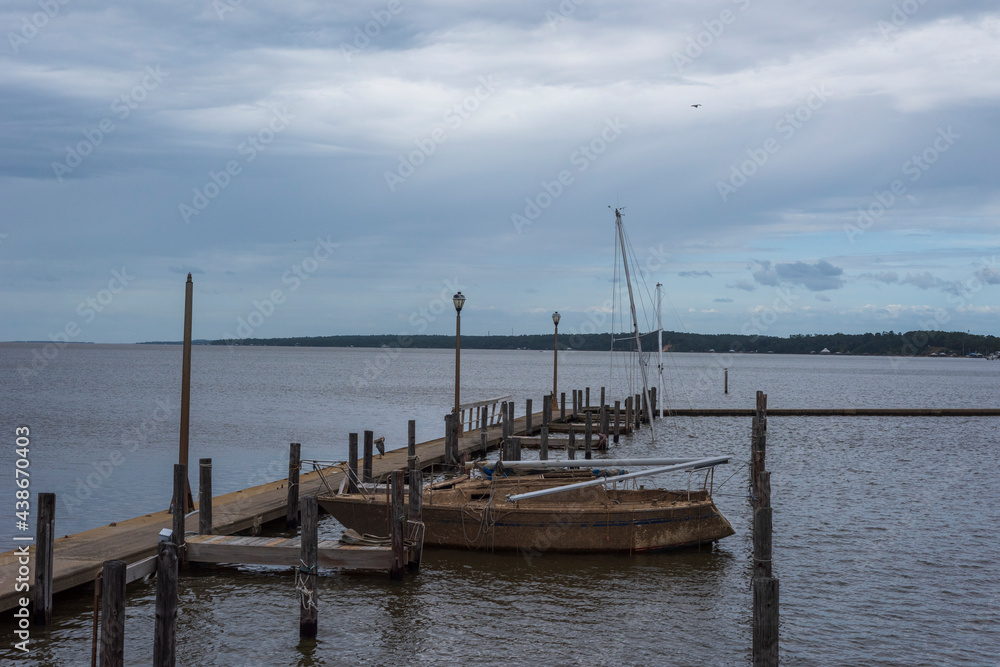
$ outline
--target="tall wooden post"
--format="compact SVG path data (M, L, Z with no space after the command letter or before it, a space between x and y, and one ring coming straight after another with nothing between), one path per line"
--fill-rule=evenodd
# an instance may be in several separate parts
M606 404L605 395L605 387L603 386L601 387L600 396L600 404L603 408Z
M728 368L724 368L724 393L728 395Z
M540 452L539 456L540 460L548 460L548 426L542 426L540 434Z
M120 560L112 560L103 562L102 577L100 662L101 667L123 667L124 661L125 597L127 563ZM178 467L184 470L184 465Z
M658 389L655 387L651 387L649 390L649 395L650 407L649 417L652 419L656 419L658 415L657 416L658 396Z
M45 627L51 622L53 585L53 567L54 525L56 497L54 493L38 493L38 507L39 511L36 527L36 546L34 586L33 622L36 626Z
M348 478L348 493L358 493L358 487L357 480L359 479L358 474L358 433L349 433Z
M422 478L420 470L411 467L410 476L409 493L407 509L407 519L411 526L415 529L412 537L416 538L420 537L423 530L422 521ZM413 571L419 570L422 553L422 539L415 539L407 569Z
M560 418L562 421L566 421L566 396L565 392L561 392L560 401Z
M588 385L585 389L585 407L588 408L590 407L590 388Z
M156 586L153 665L157 667L174 667L176 659L176 626L178 606L178 547L170 541L160 541L158 545L156 576Z
M753 537L754 559L754 577L772 577L772 507L759 507L754 509Z
M573 428L572 423L569 425L568 436L568 442L567 447L568 459L575 459L575 452L576 448L575 441L575 436Z
M600 414L599 412L600 420L600 431L606 438L609 434L608 406L602 403L600 407Z
M628 435L633 426L633 397L626 397L625 402L625 434Z
M482 458L486 458L488 451L488 432L486 424L484 423L480 435L481 442L480 443L480 453Z
M641 394L637 394L634 396L633 407L635 421L634 424L634 429L637 430L641 427L642 419L642 409Z
M373 471L373 431L368 430L364 431L363 454L363 473L362 482L367 484L374 482Z
M613 442L617 444L619 442L621 415L621 401L616 399L614 409L614 425Z
M585 437L585 458L589 460L592 458L592 414L588 411L586 414Z
M521 457L522 446L521 443L521 437L512 436L510 439L511 460L516 461L522 460Z
M574 416L578 413L578 390L574 389L572 391L572 404L571 415Z
M212 504L212 458L200 458L199 463L199 534L212 534L213 527Z
M286 530L296 530L298 527L299 515L299 485L300 457L301 446L300 443L291 443L290 447L289 460L286 517Z
M516 405L514 401L509 401L508 404L509 424L508 425L508 437L513 436L515 428L515 405Z
M532 399L528 398L530 399L526 399L525 435L530 436L532 432Z
M172 530L173 532L172 541L179 547L178 554L183 563L183 552L181 549L185 543L186 516L181 507L183 503L175 504L173 509L172 522ZM174 498L183 497L185 486L188 480L186 470L186 466L179 464L174 464Z
M187 471L189 448L190 394L191 366L193 283L191 273L188 273L185 292L184 331L182 362L182 392L180 410L179 464L183 465ZM181 504L181 514L186 514L194 507L189 482L185 480L184 493L180 496L175 496L171 505Z
M392 555L392 559L390 571L390 579L395 580L402 579L406 565L404 540L406 515L404 510L403 471L397 469L391 473L391 498L390 531Z
M318 595L317 591L318 569L318 504L316 496L307 496L302 499L302 527L300 545L300 553L301 565L299 569L298 584L300 600L300 621L299 626L300 638L313 639L317 636L318 626Z
M752 423L751 452L750 484L755 499L758 495L757 485L759 473L765 470L766 440L766 414L767 396L761 390L756 393L756 402L755 413Z
M752 663L754 667L776 667L779 663L779 582L777 578L769 577L760 577L754 579L752 583L753 595L753 632Z
M547 427L551 420L553 412L552 403L553 398L549 395L546 395L543 399L542 424L543 427Z
M757 502L756 507L771 507L770 500L771 491L770 482L770 472L765 470L758 473L757 491L755 498Z
M408 420L407 452L408 462L409 463L408 468L412 473L412 462L416 456L416 449L415 420Z

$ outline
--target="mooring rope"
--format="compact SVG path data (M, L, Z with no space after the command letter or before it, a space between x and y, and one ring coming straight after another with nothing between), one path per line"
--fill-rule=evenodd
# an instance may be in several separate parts
M295 572L295 587L298 593L303 609L318 609L316 602L316 590L311 590L306 587L306 576L314 576L318 574L318 565L307 566L304 561L300 560L300 565Z

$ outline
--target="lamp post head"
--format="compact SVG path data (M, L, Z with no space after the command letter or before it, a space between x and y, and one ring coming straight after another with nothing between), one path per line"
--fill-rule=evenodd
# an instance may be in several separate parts
M552 318L553 321L555 326L557 327L561 317L557 310L556 312L553 313Z
M459 290L454 296L453 300L456 311L460 313L466 299Z

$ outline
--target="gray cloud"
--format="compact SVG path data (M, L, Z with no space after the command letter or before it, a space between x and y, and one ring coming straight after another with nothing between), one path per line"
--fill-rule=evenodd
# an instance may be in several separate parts
M719 303L732 303L734 300L730 298L716 298L712 301Z
M683 277L698 277L703 276L708 277L712 277L712 274L708 271L682 271L677 274L678 276Z
M869 272L860 274L856 277L859 279L890 284L898 282L898 276L895 272L889 271L877 272L873 273Z
M844 286L843 269L834 266L825 260L821 260L811 264L799 261L792 263L773 263L769 261L757 261L751 270L754 278L759 284L773 286L783 284L800 285L811 291L820 291L838 289Z

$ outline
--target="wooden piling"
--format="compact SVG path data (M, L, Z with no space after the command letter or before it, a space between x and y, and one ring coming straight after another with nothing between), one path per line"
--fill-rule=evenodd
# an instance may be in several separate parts
M642 394L635 394L633 402L633 409L635 421L634 424L634 430L638 430L641 426L642 422L642 397L645 392L640 393Z
M578 412L579 403L578 398L579 391L573 388L572 393L572 408L571 415L575 417Z
M318 631L318 596L317 591L318 569L318 502L315 494L302 498L302 527L300 543L300 558L301 562L297 578L300 606L300 617L299 626L300 638L315 639ZM403 475L402 471L396 471L396 474Z
M766 464L765 458L766 452L766 414L767 396L761 390L756 393L756 403L755 412L752 422L751 448L750 484L753 497L757 497L759 493L757 486L759 473L765 470Z
M199 534L212 534L213 527L212 504L212 458L200 458L199 463Z
M407 508L407 521L417 529L415 537L422 536L422 490L423 486L421 472L411 467L410 475L409 494ZM422 539L416 539L411 551L411 557L407 565L410 572L419 570L422 553Z
M32 618L34 625L41 627L47 627L51 621L53 585L53 573L54 525L56 498L55 493L38 493L38 515L36 527L36 547L34 581L34 601Z
M415 457L416 455L416 445L415 424L415 420L408 420L408 431L407 448L408 458Z
M511 460L516 461L521 461L521 453L522 449L521 442L521 438L512 436L510 439Z
M119 560L104 561L102 570L101 627L100 666L105 667L124 667L125 598L127 562ZM176 513L183 517L183 495L181 494ZM185 466L175 463L175 469L185 470Z
M590 388L589 386L585 388L585 407L589 408L590 406Z
M724 368L724 393L728 395L728 368Z
M530 399L526 399L526 410L525 431L525 435L532 435L532 399L528 398Z
M633 397L626 397L625 402L625 434L628 435L632 428L633 420Z
M567 451L569 460L575 459L575 452L576 448L575 443L575 436L572 424L572 422L569 427L568 434L568 438Z
M183 499L179 503L174 503L172 518L173 543L178 546L178 555L183 563L183 552L182 548L185 541L185 514L183 508ZM174 497L182 499L186 490L188 481L187 477L186 466L179 464L174 464Z
M658 391L656 387L651 387L649 390L649 398L650 402L649 411L649 417L652 419L656 419L658 415L657 416L658 395Z
M299 522L299 478L301 454L301 447L300 443L290 443L289 463L286 516L286 530L297 530Z
M599 415L599 432L607 438L609 433L608 406L601 403Z
M188 273L185 290L184 326L182 352L182 390L180 410L179 456L178 461L187 471L189 451L190 395L192 348L192 317L193 287L192 274ZM182 495L174 497L172 505L180 504L181 514L185 514L193 509L193 499L191 493L189 481L185 480L184 489Z
M600 392L600 403L601 407L602 407L606 406L605 393L605 388L606 387L602 386Z
M367 484L374 482L373 473L373 431L367 430L363 434L363 471L362 482Z
M359 479L358 474L358 433L349 433L348 478L348 493L358 493L358 487L357 480Z
M752 581L753 597L752 663L754 667L776 667L779 663L779 582L777 578L769 577L758 577Z
M390 570L390 580L402 580L405 570L406 564L404 543L406 515L404 510L403 471L396 470L391 473L391 500L390 531L392 555L392 562Z
M482 458L486 458L488 451L488 431L485 423L482 428L481 433L480 454Z
M551 395L546 395L543 399L542 424L543 427L547 427L551 420L552 414L552 399Z
M771 507L770 500L771 491L770 484L770 472L765 470L758 473L758 479L756 497L757 507Z
M165 540L158 543L156 574L156 585L153 662L155 667L174 667L176 659L176 625L178 609L178 554L177 545Z
M455 414L451 416L450 424L448 422L451 448L449 458L450 465L459 465L459 449L460 419L459 415Z
M560 401L560 419L565 422L566 416L566 396L565 392L561 392Z
M621 401L616 399L614 409L614 425L613 442L617 444L619 442L620 434Z
M592 414L588 411L586 414L585 437L585 459L590 460L592 457Z
M754 509L753 524L754 577L772 577L772 507L759 507Z
M540 435L540 445L539 456L540 460L548 460L548 427L543 425Z

